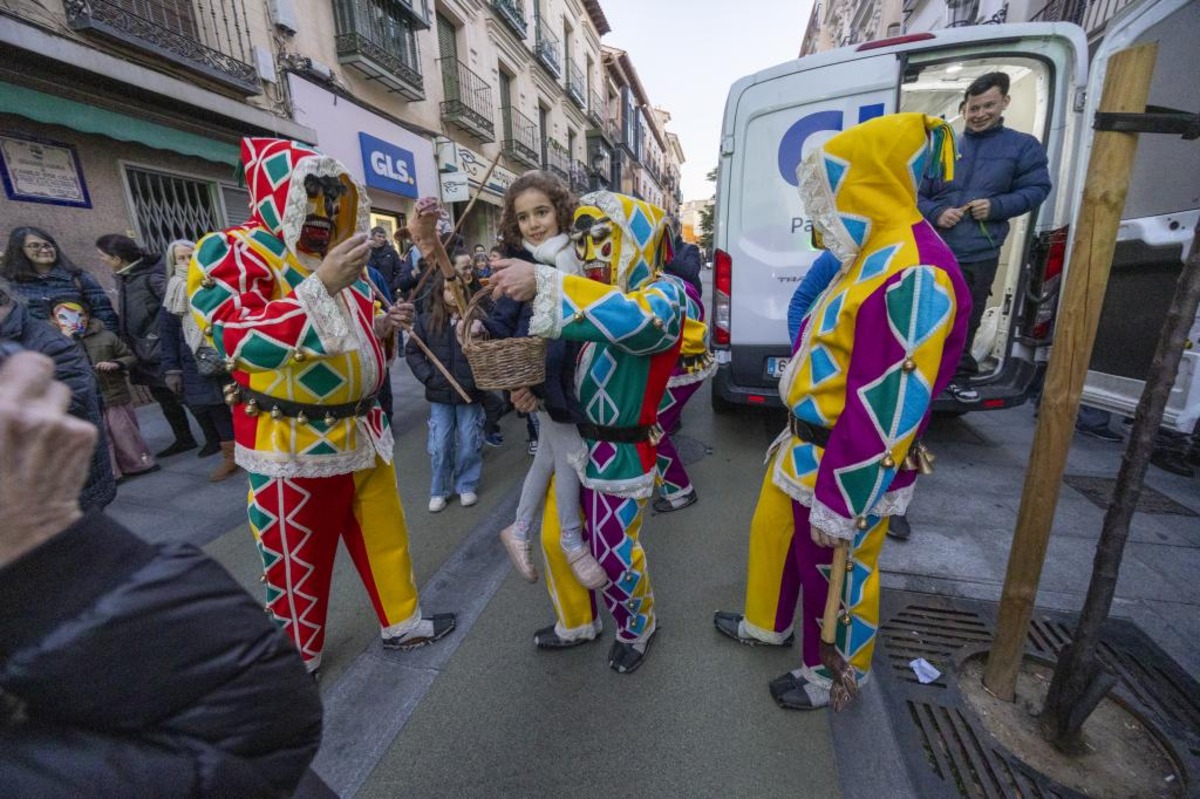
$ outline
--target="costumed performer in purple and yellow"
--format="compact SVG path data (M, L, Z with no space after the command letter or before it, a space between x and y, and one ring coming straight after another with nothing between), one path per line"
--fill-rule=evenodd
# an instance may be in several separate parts
M780 393L789 412L788 426L770 447L766 474L751 524L745 614L718 612L714 620L719 631L744 643L791 644L799 592L801 596L802 667L771 682L771 694L783 708L812 709L829 705L830 676L820 662L820 621L825 604L834 545L850 547L835 643L861 685L868 679L879 616L878 557L891 515L905 513L917 472L915 444L929 422L932 401L953 377L964 342L971 299L954 257L917 208L917 189L926 174L951 176L954 160L953 133L944 121L909 112L881 117L842 132L805 155L797 174L802 198L823 246L837 258L841 267L802 322L795 353L780 382Z
M609 580L601 595L618 628L607 663L620 674L637 670L657 629L654 600L645 553L638 541L645 507L654 492L658 441L661 435L656 416L671 372L678 359L687 299L681 281L659 274L671 254L663 210L633 197L598 191L581 197L571 232L585 276L567 275L550 266L513 263L492 275L495 294L533 301L530 334L586 342L579 356L575 390L588 422L577 426L589 450L582 481L586 539ZM601 629L594 593L575 580L559 541L553 486L547 493L541 536L547 567L547 586L557 617L556 623L535 633L535 644L542 649L563 649L596 639Z
M233 410L236 462L249 473L249 520L263 563L268 612L292 639L311 672L321 664L333 564L339 539L345 543L377 614L385 648L409 649L436 641L455 627L452 613L422 617L408 549L406 524L397 492L390 425L377 400L397 329L412 322L413 306L399 302L385 313L375 301L364 273L370 249L366 239L370 205L366 192L341 163L304 145L280 139L246 138L241 147L252 212L248 223L206 236L197 245L187 281L190 304L206 340L224 357L233 382L225 391Z

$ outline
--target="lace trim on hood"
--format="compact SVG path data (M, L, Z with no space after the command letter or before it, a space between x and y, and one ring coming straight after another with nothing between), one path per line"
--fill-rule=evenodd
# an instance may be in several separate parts
M825 247L841 262L843 271L855 259L860 249L841 221L831 189L822 165L823 149L815 148L803 159L797 169L798 187L807 212L820 233Z
M355 210L355 229L344 233L338 241L331 242L331 247L357 232L364 232L370 229L370 201L365 188L344 167L340 162L330 156L307 156L298 161L290 178L286 203L280 224L282 237L289 251L294 253L307 213L308 196L304 184L305 178L311 175L318 177L346 177L355 188L357 206Z

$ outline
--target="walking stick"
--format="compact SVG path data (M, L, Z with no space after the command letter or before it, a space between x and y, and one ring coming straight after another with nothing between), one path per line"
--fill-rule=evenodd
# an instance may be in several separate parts
M465 402L469 404L473 402L471 397L456 380L446 367L416 333L415 333L409 325L406 329L410 337L425 354L439 371L448 381ZM391 308L392 304L386 296L368 275L363 274L366 280L376 298L380 300L386 310Z
M820 661L829 672L832 680L830 703L833 710L838 713L856 696L857 682L854 671L838 650L836 644L836 631L849 551L849 542L834 547L833 558L826 602L823 617L819 648Z
M454 229L454 233L457 234L466 218L479 198L491 175L498 164L502 151L498 151L496 155L492 160L489 166L479 184L478 188L456 223Z

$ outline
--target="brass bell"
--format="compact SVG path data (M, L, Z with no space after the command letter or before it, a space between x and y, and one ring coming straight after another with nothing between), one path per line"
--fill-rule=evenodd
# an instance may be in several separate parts
M293 354L293 360L299 363L305 361L306 357L303 351L296 349Z
M299 411L295 418L297 423L304 425L308 423L308 419L306 415L303 411Z
M858 516L856 523L857 528L861 530L865 530L869 529L870 525L866 517L864 516Z
M852 622L851 615L847 612L843 612L839 617L840 623L845 626L850 626Z
M650 427L648 439L650 444L657 447L664 437L665 433L661 426L656 423Z
M246 415L253 417L257 416L261 412L255 399L251 399L246 403L245 410Z
M232 406L237 405L240 401L240 390L237 382L232 382L225 385L223 389L223 393L226 404Z
M327 412L324 417L323 422L328 426L332 426L336 422L336 418L331 412Z
M206 276L201 282L202 287L205 289L211 289L216 285L214 280L210 277Z
M917 451L918 466L920 473L924 475L928 475L934 472L933 464L936 459L932 452L922 443L917 444L918 453Z
M893 469L896 464L894 459L890 453L886 453L882 460L881 464L884 469Z
M661 318L655 317L652 321L652 325L657 329L662 330L665 326L665 324Z
M206 326L203 331L203 335L207 337L211 337L213 333L213 326Z
M579 311L574 314L573 318L575 322L583 322L585 318L585 314L581 311Z
M271 408L270 415L272 419L278 419L282 418L283 414L281 410L277 404Z
M906 358L902 364L902 370L905 372L911 372L916 369L915 361L911 358Z

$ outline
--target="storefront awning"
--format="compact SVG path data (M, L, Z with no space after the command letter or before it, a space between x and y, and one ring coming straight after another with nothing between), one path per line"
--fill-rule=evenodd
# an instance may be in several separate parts
M60 125L85 133L102 135L116 140L139 143L152 148L165 150L235 167L240 163L240 154L237 146L42 92L0 81L0 107L7 112L46 124Z

